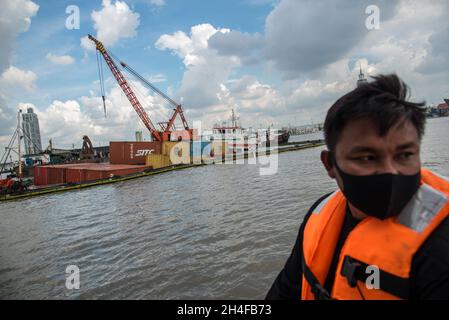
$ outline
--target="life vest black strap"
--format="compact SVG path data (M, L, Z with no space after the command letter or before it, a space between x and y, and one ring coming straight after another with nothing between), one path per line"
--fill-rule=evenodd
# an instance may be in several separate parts
M305 280L307 281L311 288L312 293L313 293L316 300L331 300L331 297L329 293L320 283L306 263L305 260L303 250L301 256L302 269ZM307 222L310 216L318 205L325 199L333 193L328 193L316 201L311 207L304 218L303 225L301 232L303 233ZM301 235L302 240L304 235Z
M408 299L410 296L410 287L409 278L402 278L387 272L379 268L379 290L387 292L402 299ZM345 256L343 262L341 270L341 275L345 277L351 287L355 287L357 285L357 281L361 281L365 285L367 279L371 274L366 272L369 265L361 261L355 259L349 256ZM376 290L375 288L370 290Z
M331 300L331 297L328 291L323 287L310 269L307 265L305 261L304 255L302 253L302 266L303 274L305 279L309 284L316 300Z

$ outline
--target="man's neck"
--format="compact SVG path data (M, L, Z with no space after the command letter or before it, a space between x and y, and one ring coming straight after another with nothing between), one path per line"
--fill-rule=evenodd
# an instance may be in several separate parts
M355 207L350 203L348 203L351 215L356 219L361 220L362 220L367 217L367 215Z

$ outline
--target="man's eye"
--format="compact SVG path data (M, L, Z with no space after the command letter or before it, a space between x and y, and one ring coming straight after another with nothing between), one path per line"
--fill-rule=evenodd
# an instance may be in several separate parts
M408 159L415 154L412 152L403 152L399 154L399 158L402 159Z
M358 161L366 162L367 161L371 161L375 160L375 157L371 155L364 155L366 156L361 156L354 158Z

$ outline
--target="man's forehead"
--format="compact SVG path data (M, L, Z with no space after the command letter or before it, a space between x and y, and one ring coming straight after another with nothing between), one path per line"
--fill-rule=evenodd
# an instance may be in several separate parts
M379 129L375 122L369 119L358 119L347 123L341 133L337 144L347 151L355 147L378 148L390 147L399 148L418 146L420 143L417 129L410 120L399 121L389 128L387 132L382 136Z

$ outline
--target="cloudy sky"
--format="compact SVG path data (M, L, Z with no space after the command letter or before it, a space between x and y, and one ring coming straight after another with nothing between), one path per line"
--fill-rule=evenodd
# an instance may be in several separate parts
M108 49L177 101L182 102L188 121L202 120L205 127L228 117L231 108L235 108L244 126L299 125L323 121L326 111L337 98L354 87L360 67L369 75L396 72L412 88L412 98L438 104L449 94L449 2L426 0L379 1L333 0L213 0L126 0L122 1L0 0L0 148L7 144L16 124L16 115L19 108L33 107L39 118L44 149L50 137L57 147L81 146L83 134L89 135L96 146L114 140L133 139L135 130L143 130L145 139L150 137L108 69L104 69L107 109L106 119L101 102L96 55L86 35L90 33L102 40ZM168 120L172 108L129 75L132 86L154 123ZM76 4L79 9L79 29L67 29L66 20L73 21L66 7ZM371 4L379 8L379 29L366 28L373 25L372 11L366 10Z

